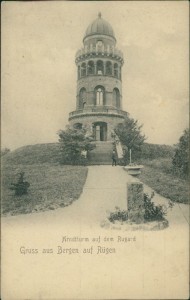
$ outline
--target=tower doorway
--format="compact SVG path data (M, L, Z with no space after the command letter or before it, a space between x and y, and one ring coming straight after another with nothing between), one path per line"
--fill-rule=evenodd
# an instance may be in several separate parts
M96 141L107 141L107 123L103 122L97 122L93 124L93 133Z

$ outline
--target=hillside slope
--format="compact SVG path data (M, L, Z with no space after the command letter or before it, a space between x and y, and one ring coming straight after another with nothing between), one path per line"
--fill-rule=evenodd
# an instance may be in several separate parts
M4 216L39 212L40 211L52 210L70 205L73 201L77 200L82 192L84 184L86 180L88 169L83 166L67 166L59 164L60 156L60 147L59 143L50 144L41 144L25 146L8 153L2 157L1 180L2 195L1 208L1 212ZM13 182L17 184L20 172L24 172L24 180L29 182L30 186L29 185L28 193L21 196L16 196L14 192L11 188Z
M56 163L60 161L61 152L60 149L60 144L58 143L49 143L45 144L41 144L31 145L24 146L15 150L11 152L10 152L2 157L2 162L5 163L3 162L10 164L26 164L30 165L35 164L52 163Z
M29 165L39 163L56 163L60 162L61 158L61 152L60 143L47 143L45 144L40 144L30 145L24 146L8 153L2 157L2 162L5 162L9 164L27 164ZM150 159L165 158L172 157L174 152L174 147L167 145L157 145L145 143L142 148L142 159ZM89 154L93 157L93 152ZM111 159L109 154L109 164ZM94 153L97 151L95 148Z

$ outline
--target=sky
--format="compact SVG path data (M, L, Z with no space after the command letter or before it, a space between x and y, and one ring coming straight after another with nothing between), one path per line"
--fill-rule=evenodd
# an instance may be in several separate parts
M98 12L102 12L102 17L112 25L117 41L117 47L124 53L124 63L122 71L122 88L123 110L129 112L131 117L138 120L139 124L143 124L142 131L147 137L146 142L158 144L176 144L184 130L188 125L189 105L188 84L189 46L188 1L128 1L124 2L94 1L50 1L8 2L2 3L2 45L1 60L2 92L1 119L2 147L6 147L12 150L25 145L42 143L57 142L58 138L57 132L68 124L68 113L75 110L76 102L76 79L77 71L75 63L75 52L83 46L82 42L86 29L91 22L97 18Z

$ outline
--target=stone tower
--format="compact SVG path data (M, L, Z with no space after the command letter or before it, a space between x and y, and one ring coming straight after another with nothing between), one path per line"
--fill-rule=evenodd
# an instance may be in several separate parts
M69 114L69 120L70 124L77 128L82 128L84 125L90 133L92 133L96 141L111 141L111 133L116 125L122 122L128 113L122 110L122 67L124 62L122 52L116 48L116 39L111 25L101 17L101 13L99 13L98 18L89 25L83 39L83 48L76 52L77 80L76 110Z

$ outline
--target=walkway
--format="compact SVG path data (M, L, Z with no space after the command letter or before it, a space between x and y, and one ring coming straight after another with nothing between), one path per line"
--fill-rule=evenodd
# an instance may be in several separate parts
M189 227L187 221L188 205L175 205L167 217L170 223L170 227L162 231L150 232L128 232L106 229L100 227L101 220L105 219L107 210L113 211L115 207L126 208L126 184L131 178L121 167L103 166L90 166L86 183L81 197L70 206L53 211L12 217L2 218L2 274L7 274L2 277L3 285L9 286L7 299L46 299L67 298L74 299L78 298L85 299L112 299L137 298L180 299L187 298L188 278L188 239ZM65 248L79 248L79 254L57 254L58 245ZM28 248L34 248L39 250L38 255L20 254L20 246ZM98 246L114 248L116 252L109 254L97 254ZM68 238L77 237L89 238L89 242L84 242L63 241L64 237ZM135 237L136 241L118 242L119 237ZM39 251L44 248L53 248L54 254L43 254ZM168 200L156 194L155 201L167 204ZM92 254L84 254L82 249L94 247ZM104 237L114 239L114 241L106 241ZM145 186L145 192L150 192L150 188ZM92 238L98 239L92 243Z

